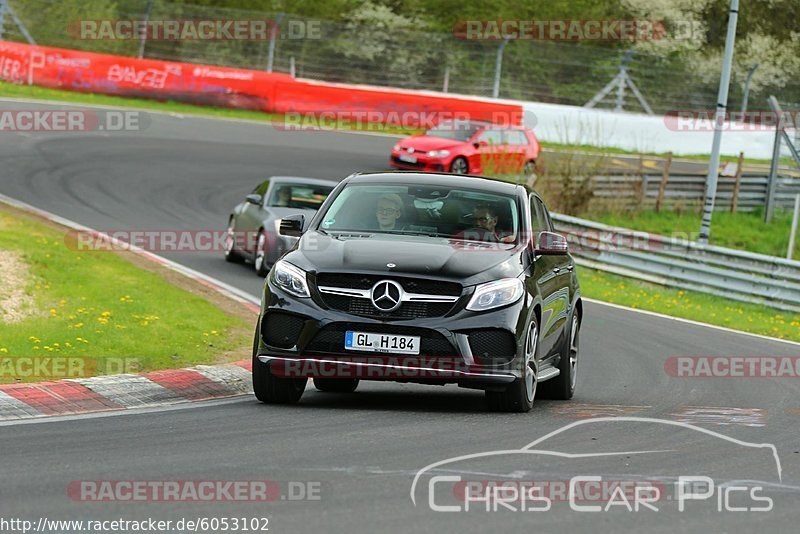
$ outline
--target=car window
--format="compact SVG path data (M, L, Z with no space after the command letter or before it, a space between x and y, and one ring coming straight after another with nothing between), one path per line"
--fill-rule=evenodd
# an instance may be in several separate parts
M263 197L266 193L269 186L270 182L269 180L266 180L254 188L254 189L251 194L258 194L262 196Z
M551 226L550 221L545 207L541 200L534 196L531 196L530 204L531 210L531 228L536 244L538 244L538 236L541 231L551 231Z
M300 209L318 209L333 189L333 187L301 185L302 184L294 184L276 183L270 196L268 206L273 207L284 207Z
M524 145L528 144L527 138L522 131L518 130L511 129L506 131L507 144L514 145Z
M504 144L503 135L502 130L496 129L487 129L482 132L478 138L478 141L486 141L490 145L499 145Z
M425 135L465 142L472 138L475 134L484 124L465 121L454 121L445 121L433 128L427 131Z

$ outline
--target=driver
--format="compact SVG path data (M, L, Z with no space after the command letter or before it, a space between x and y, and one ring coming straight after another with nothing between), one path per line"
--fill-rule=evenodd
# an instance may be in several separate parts
M403 214L403 202L399 195L393 193L389 193L381 196L378 200L376 207L376 217L379 229L384 231L393 230L399 230L398 221Z
M490 205L478 205L473 212L473 216L477 227L485 231L486 236L489 240L506 243L514 242L514 238L513 234L501 234L497 232L496 228L498 221L498 215L496 209Z

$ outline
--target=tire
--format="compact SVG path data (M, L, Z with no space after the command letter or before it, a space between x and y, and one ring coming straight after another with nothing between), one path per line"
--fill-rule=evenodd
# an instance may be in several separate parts
M263 229L260 229L257 236L254 260L254 267L257 275L263 278L266 277L269 272L269 267L266 260L267 250L267 239L266 234Z
M538 325L534 320L529 327L526 339L525 352L525 359L522 369L522 377L509 386L505 391L498 392L490 391L485 391L486 401L489 409L493 411L529 413L533 405L538 383L536 372L536 357L538 346Z
M558 367L560 374L554 378L542 383L540 390L544 398L559 400L570 400L574 395L576 386L577 374L577 367L579 352L580 322L578 316L573 312L570 321L570 328L568 334L565 338L561 351L561 356Z
M307 378L279 378L272 374L268 364L262 362L257 358L258 340L258 327L254 343L252 362L252 376L253 388L256 398L263 403L272 404L292 404L298 402L302 396L307 382Z
M450 172L456 174L469 174L469 167L468 163L466 159L462 157L456 157L451 163L450 168Z
M526 177L530 177L535 175L536 171L536 163L534 160L530 160L525 163L523 170L523 175Z
M335 378L331 378L327 379L323 378L314 378L314 385L316 389L323 392L338 393L353 393L359 385L359 379Z
M235 246L235 225L234 218L231 216L226 232L224 256L226 261L233 263L241 263L243 259L239 252L236 251Z

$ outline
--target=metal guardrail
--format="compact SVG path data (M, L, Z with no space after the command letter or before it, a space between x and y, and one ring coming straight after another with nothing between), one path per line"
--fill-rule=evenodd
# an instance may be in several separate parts
M566 215L552 214L556 229L568 237L571 251L579 265L670 287L696 291L750 303L768 306L786 311L800 312L800 262L776 257L714 246L606 225Z

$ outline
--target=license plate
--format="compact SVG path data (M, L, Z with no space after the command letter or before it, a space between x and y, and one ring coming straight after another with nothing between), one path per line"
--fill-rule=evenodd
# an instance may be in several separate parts
M399 154L398 157L399 160L409 163L416 163L417 161L417 157L415 156L404 154Z
M419 354L420 341L420 337L361 332L346 331L345 344L345 349L352 350L401 354Z

